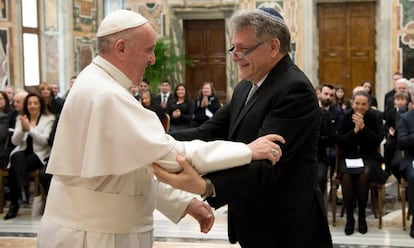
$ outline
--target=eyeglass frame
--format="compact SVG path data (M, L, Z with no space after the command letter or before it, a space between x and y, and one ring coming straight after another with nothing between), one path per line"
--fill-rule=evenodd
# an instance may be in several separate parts
M269 39L258 43L252 47L244 50L243 52L234 52L235 48L234 44L229 50L226 51L231 55L233 55L240 59L244 59L243 58L251 53L259 47L269 40Z

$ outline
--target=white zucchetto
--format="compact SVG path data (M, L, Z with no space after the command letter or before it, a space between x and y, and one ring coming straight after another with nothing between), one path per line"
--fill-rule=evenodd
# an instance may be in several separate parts
M144 17L138 13L133 11L127 10L117 10L106 16L102 21L99 27L97 32L96 37L100 37L112 34L128 29L141 26L149 21Z

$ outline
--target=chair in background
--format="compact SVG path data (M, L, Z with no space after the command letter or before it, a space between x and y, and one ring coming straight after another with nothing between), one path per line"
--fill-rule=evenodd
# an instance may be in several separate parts
M44 189L39 180L40 174L40 170L39 169L33 171L29 173L29 177L34 183L34 193L33 191L34 196L41 196L42 206L42 210L43 212L45 206L46 200L46 194ZM0 172L0 214L4 212L5 203L4 184L4 180L9 174L8 170L6 169L1 169Z
M165 113L165 117L162 123L163 126L165 131L168 132L170 127L170 118L169 114Z
M5 202L4 185L4 178L8 176L8 170L6 169L1 169L0 172L0 214L3 213L4 209Z
M384 204L385 188L385 184L374 183L370 183L370 187L371 201L373 212L376 219L377 217L379 222L378 224L378 228L382 230L382 218L384 214Z
M332 208L332 224L335 228L336 224L336 212L337 204L336 206L337 196L337 191L341 182L338 173L339 159L339 155L340 151L338 145L335 145L336 152L334 169L334 173L332 175L331 194L332 200L331 198ZM344 209L343 204L341 210L341 215L339 216L343 217L344 215Z
M371 201L374 214L375 218L379 219L378 228L381 229L382 227L382 219L384 211L384 207L385 185L376 183L370 183ZM336 204L337 191L341 182L337 172L339 164L339 146L335 145L336 150L336 154L334 172L332 178L332 183L331 187L332 193L332 224L335 228L336 224ZM343 217L345 211L344 206L342 204L340 217Z

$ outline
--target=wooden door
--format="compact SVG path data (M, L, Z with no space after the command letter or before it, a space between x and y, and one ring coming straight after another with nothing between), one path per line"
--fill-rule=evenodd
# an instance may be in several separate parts
M320 84L327 83L344 86L346 90L346 96L350 97L355 86L359 85L364 81L371 81L375 93L375 3L371 2L365 2L363 3L336 3L318 4L317 8L318 12L319 44L319 76Z
M219 20L184 20L185 51L186 57L192 61L194 65L187 65L185 73L186 86L190 93L191 99L195 99L198 95L202 85L206 81L213 82L216 93L222 103L224 103L226 99L226 72L225 63L226 59L225 40L225 32L224 19Z

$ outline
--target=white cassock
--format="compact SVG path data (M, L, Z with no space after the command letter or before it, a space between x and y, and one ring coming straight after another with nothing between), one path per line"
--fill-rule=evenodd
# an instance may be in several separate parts
M53 175L46 206L38 234L37 246L42 248L49 247L69 248L80 247L97 247L102 248L123 247L146 248L152 246L153 210L156 208L176 224L185 214L185 209L195 195L174 189L155 180L150 166L154 161L166 166L177 166L175 159L177 153L183 153L202 174L212 171L250 163L251 159L251 152L245 144L224 141L206 142L199 141L179 142L167 135L155 113L144 108L128 91L131 82L124 74L98 55L90 65L81 72L72 88L64 106L59 122L48 166L47 172Z

